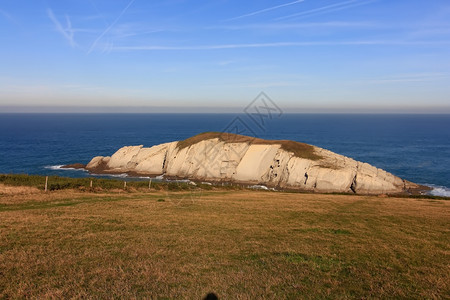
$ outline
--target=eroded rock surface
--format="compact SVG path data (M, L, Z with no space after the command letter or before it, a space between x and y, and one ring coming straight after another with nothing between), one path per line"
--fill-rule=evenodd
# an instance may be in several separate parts
M110 157L95 156L85 168L91 172L106 173L125 173L155 176L162 175L171 178L182 178L203 181L210 181L233 182L247 184L263 184L269 187L310 191L367 194L377 194L398 193L420 188L420 186L402 179L392 174L363 162L359 162L349 158L318 147L291 141L282 141L264 140L225 133L204 133L183 141L166 143L147 148L140 146L127 146L120 149Z

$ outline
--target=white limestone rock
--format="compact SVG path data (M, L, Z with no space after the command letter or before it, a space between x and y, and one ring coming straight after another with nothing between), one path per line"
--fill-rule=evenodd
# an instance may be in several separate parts
M262 184L266 186L320 192L335 192L365 194L400 193L410 188L420 187L366 163L358 162L352 159L318 147L289 141L267 141L247 137L228 134L225 139L220 133L205 133L184 141L167 143L147 148L141 146L128 146L120 149L110 157L95 156L85 168L91 172L112 173L124 172L149 175L162 175L193 180L224 181L246 184Z

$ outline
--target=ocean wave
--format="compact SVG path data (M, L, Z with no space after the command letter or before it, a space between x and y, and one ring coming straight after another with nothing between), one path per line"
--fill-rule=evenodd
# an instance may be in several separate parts
M63 168L64 165L55 165L51 166L44 166L45 169L55 170L59 170L66 171L68 170L75 171L73 170L78 171L82 171L87 172L87 170L79 168Z
M426 185L432 188L432 190L427 193L434 196L450 197L450 188L443 186L439 186L430 184Z
M124 173L120 173L122 174L108 174L107 176L113 177L116 178L125 178L129 177L128 174Z
M100 177L104 177L121 178L125 178L129 177L128 174L124 173L118 174L97 174L91 173L92 176Z
M255 189L264 190L269 190L269 188L263 185L253 185L248 187L251 189Z
M55 165L53 166L44 166L45 169L58 170L65 170L61 167L64 165Z
M175 179L169 180L171 179L166 179L167 182L182 183L189 183L192 182L188 179Z

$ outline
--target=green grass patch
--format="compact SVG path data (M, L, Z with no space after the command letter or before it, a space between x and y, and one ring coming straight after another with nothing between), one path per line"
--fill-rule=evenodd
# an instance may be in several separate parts
M124 181L115 179L91 178L72 178L56 176L48 176L48 190L50 191L70 189L78 189L91 191L119 189L124 189ZM15 174L0 174L0 183L11 186L22 186L35 187L43 191L45 187L45 176L39 175ZM156 189L174 191L184 191L196 189L197 187L184 182L151 182L151 189ZM143 181L135 180L127 180L126 190L135 189L148 189L149 184L147 180ZM92 180L92 189L90 186Z
M124 200L124 196L118 196L116 197L88 197L60 199L56 200L46 201L30 201L22 203L14 204L0 204L0 212L5 211L18 211L29 210L48 209L62 207L74 206L80 204L86 203L107 202L112 202L117 201Z

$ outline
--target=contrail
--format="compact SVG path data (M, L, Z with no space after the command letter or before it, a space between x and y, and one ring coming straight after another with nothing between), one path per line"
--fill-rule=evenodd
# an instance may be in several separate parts
M78 46L74 40L74 32L71 26L71 23L69 18L66 14L67 27L66 29L62 26L60 22L58 21L53 12L49 7L47 11L48 16L53 23L54 23L56 30L62 34L67 40L72 47Z
M125 13L128 9L135 1L136 0L131 0L128 4L122 11L119 15L97 38L93 43L90 48L88 52L87 52L88 54L92 52L99 40L113 28L113 27L120 19Z
M187 50L211 50L232 49L255 48L264 48L287 47L304 47L327 46L370 46L375 45L398 46L425 46L446 45L450 45L450 41L442 40L444 41L415 41L393 40L355 40L351 41L329 41L319 42L315 41L309 42L283 42L261 43L237 44L206 45L186 46L160 46L156 45L140 46L120 46L111 48L114 51L155 51L170 50L174 51Z
M305 11L274 19L275 20L281 20L290 18L294 17L298 17L307 15L323 13L334 11L361 5L369 3L374 1L376 0L362 1L358 2L357 0L349 0L351 1L346 1L333 4Z
M269 11L288 6L300 3L306 1L304 0L299 0L280 5L275 6L268 8L256 11L251 13L245 14L240 16L225 20L226 21L236 20L239 19L247 17L252 16L263 13Z
M310 16L315 16L332 12L334 12L347 9L356 7L371 3L376 1L378 0L367 0L369 1L361 2L360 2L343 6L334 8L324 11L313 13L312 13L305 15L305 17Z
M109 27L109 24L105 18L105 17L100 11L94 1L95 0L90 0L90 2L92 6L100 16L103 21L107 27L108 25Z

